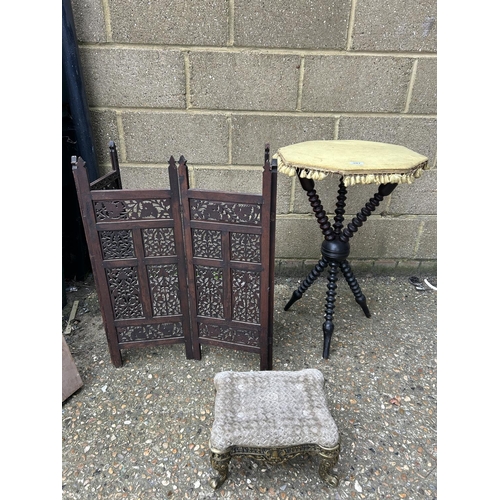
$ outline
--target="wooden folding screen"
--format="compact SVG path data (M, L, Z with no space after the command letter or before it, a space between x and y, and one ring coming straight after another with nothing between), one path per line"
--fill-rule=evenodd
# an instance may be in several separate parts
M112 362L117 367L122 365L121 349L138 348L162 344L184 343L187 359L201 359L201 343L260 354L260 370L272 369L272 342L276 192L276 165L270 166L268 145L262 177L262 194L233 193L189 188L187 164L182 156L177 164L171 156L169 164L170 189L140 190L122 190L116 150L111 142L112 172L89 184L84 160L73 158L73 171L97 290Z

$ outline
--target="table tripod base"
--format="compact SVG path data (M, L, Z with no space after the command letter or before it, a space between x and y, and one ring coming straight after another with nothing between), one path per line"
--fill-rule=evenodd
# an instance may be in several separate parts
M356 215L349 224L344 227L344 219L347 190L342 178L340 179L333 227L332 226L317 194L313 180L300 177L300 172L297 170L301 186L306 193L324 238L321 249L322 257L307 277L293 293L284 310L288 311L291 306L302 297L305 292L316 280L327 267L329 268L325 314L325 321L323 325L324 342L323 349L323 358L328 360L332 335L334 330L333 317L336 297L337 279L338 270L340 269L346 280L356 300L367 318L371 317L366 300L347 260L350 250L349 241L385 197L392 193L397 184L393 183L381 184L374 195Z
M350 288L354 295L356 301L360 306L367 318L371 317L366 298L362 292L348 261L334 261L330 262L323 256L318 263L308 276L293 293L284 310L288 311L291 306L302 297L305 292L328 266L329 268L325 314L325 321L323 325L324 342L323 347L323 358L328 360L332 336L334 330L333 317L335 305L338 274L339 267Z

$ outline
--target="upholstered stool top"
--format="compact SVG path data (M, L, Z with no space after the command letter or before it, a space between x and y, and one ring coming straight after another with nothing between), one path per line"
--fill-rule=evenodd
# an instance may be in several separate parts
M378 142L353 140L322 140L303 142L280 148L273 157L277 159L279 171L292 176L296 175L296 169L300 169L300 176L316 180L320 180L331 173L342 175L345 186L359 184L411 183L416 178L420 177L422 170L429 169L428 158L403 146Z
M223 452L233 446L261 447L265 448L282 447L304 444L314 444L327 448L332 448L339 443L338 429L328 409L324 389L324 378L322 373L315 369L305 369L300 371L220 372L214 378L216 390L214 417L210 440L210 448Z

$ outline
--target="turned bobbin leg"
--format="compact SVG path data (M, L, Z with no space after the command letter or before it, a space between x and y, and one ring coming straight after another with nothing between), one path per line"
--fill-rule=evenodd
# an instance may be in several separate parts
M362 292L360 287L353 273L349 263L346 261L342 261L340 264L340 268L349 286L355 297L356 302L360 305L366 317L369 318L371 317L370 311L369 311L366 298Z
M363 224L384 198L384 197L389 195L398 185L394 183L380 184L377 192L374 195L356 215L348 225L343 230L339 237L341 241L348 242L349 240L354 234Z
M315 185L313 179L301 178L298 170L297 173L301 186L306 193L313 211L324 237L329 240L334 238L334 231L319 198L315 189Z
M345 211L346 202L347 190L343 181L343 178L341 178L339 184L335 213L333 226L334 230L335 238L339 237L342 231Z
M326 303L325 317L325 321L323 325L324 339L323 358L328 360L331 339L334 327L333 322L333 313L337 286L336 282L339 276L337 276L340 263L344 262L349 254L350 248L349 242L344 242L339 239L329 240L325 239L322 244L321 250L323 258L327 260L330 267L328 279L328 287Z
M314 187L314 180L300 177L300 173L298 170L297 173L301 186L307 194L310 203L318 223L325 239L331 241L334 237L334 231ZM293 293L291 298L284 308L285 312L298 300L302 297L303 293L309 288L320 275L328 265L328 261L323 256L314 268L300 286Z
M323 325L324 340L323 349L323 358L328 360L332 334L334 330L333 318L336 296L337 283L338 263L334 261L329 263L330 266L328 278L326 302L325 306L325 321Z
M286 311L298 300L300 299L305 292L313 283L320 275L328 265L328 261L323 257L322 257L308 276L301 284L298 289L294 291L290 300L286 305L284 309Z

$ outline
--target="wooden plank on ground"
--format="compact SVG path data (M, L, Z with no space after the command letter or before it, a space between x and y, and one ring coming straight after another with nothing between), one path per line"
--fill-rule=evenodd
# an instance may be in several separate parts
M62 403L77 390L84 385L75 363L65 339L62 334Z
M79 301L75 300L72 307L66 328L64 334L69 335L72 331L72 324L76 316L77 308L78 310Z

